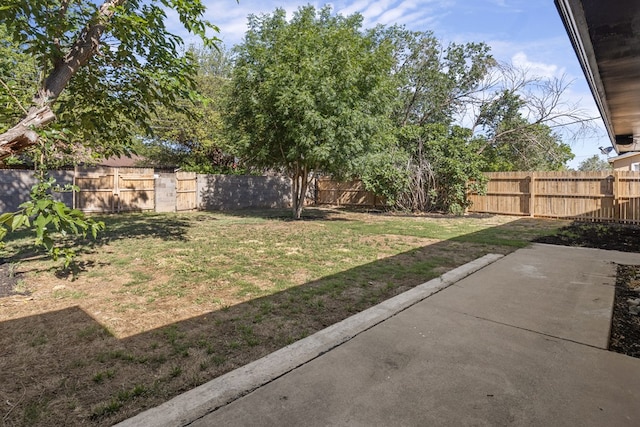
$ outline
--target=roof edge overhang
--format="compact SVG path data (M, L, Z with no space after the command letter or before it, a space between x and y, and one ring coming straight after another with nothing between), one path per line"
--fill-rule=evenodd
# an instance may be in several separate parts
M595 101L600 112L612 145L618 153L619 152L609 110L607 106L606 94L604 89L590 36L584 11L582 6L582 2L578 0L554 0L556 6L584 73Z
M615 161L621 160L632 157L640 155L640 152L634 151L630 152L627 152L614 157L610 157L606 160L610 163L612 163Z

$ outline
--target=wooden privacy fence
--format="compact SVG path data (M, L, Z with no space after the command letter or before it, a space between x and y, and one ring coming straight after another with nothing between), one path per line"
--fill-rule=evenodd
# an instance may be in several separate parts
M338 182L328 178L318 178L316 185L316 204L323 204L349 206L384 206L384 200L373 193L365 190L363 182L359 180L344 182Z
M80 191L74 194L74 207L86 212L101 212L105 213L154 210L155 204L155 187L154 170L150 168L116 168L102 167L82 168L78 167L75 172L74 183L79 187Z
M176 181L176 211L188 211L197 209L197 174L194 172L182 172L180 171L175 173Z
M488 181L486 194L482 195L474 193L470 194L471 212L573 219L597 221L615 221L629 223L640 223L640 172L623 171L599 172L509 172L487 173Z

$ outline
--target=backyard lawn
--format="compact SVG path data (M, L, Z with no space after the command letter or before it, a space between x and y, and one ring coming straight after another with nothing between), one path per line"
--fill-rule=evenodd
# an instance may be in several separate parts
M0 327L0 413L5 425L111 425L280 348L487 253L507 253L528 244L534 238L552 233L569 222L504 216L408 216L350 212L332 209L307 209L304 221L290 221L288 211L243 211L239 213L199 212L184 214L130 214L104 217L108 230L94 243L79 248L76 266L71 273L60 272L58 264L32 252L24 238L9 238L0 259Z

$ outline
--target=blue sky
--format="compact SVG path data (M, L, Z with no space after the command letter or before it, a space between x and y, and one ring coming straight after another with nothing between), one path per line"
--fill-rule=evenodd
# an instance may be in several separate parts
M335 12L346 15L358 12L364 16L365 27L371 27L377 24L401 24L412 30L431 31L444 42L485 42L490 46L494 57L500 61L510 62L529 69L532 74L561 77L564 73L573 83L566 95L570 102L580 102L581 107L595 116L599 115L580 66L552 0L356 0L325 2L301 1L245 0L203 0L207 7L206 19L220 28L219 37L227 48L241 42L246 28L248 14L270 13L280 6L291 13L301 6L309 3L317 7L330 3ZM576 157L569 165L574 168L584 159L599 153L598 146L610 146L602 124L598 120L601 132L569 142Z

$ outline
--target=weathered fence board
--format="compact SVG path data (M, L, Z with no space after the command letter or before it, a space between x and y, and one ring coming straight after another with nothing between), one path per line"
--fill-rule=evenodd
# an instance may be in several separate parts
M384 204L382 199L371 192L365 190L364 185L361 181L357 180L345 182L340 182L334 181L329 178L320 178L317 180L316 195L316 203L321 204L345 206L381 206Z
M487 173L488 182L486 195L469 194L472 205L469 211L478 212L555 218L578 219L597 221L616 221L632 223L640 223L640 173L624 171L606 172L519 172Z
M188 211L197 209L197 174L194 172L175 172L176 180L176 211Z
M86 212L98 212L105 213L154 210L155 204L155 182L153 169L147 168L120 168L98 167L96 168L77 168L74 181L80 190L75 196L74 207Z

